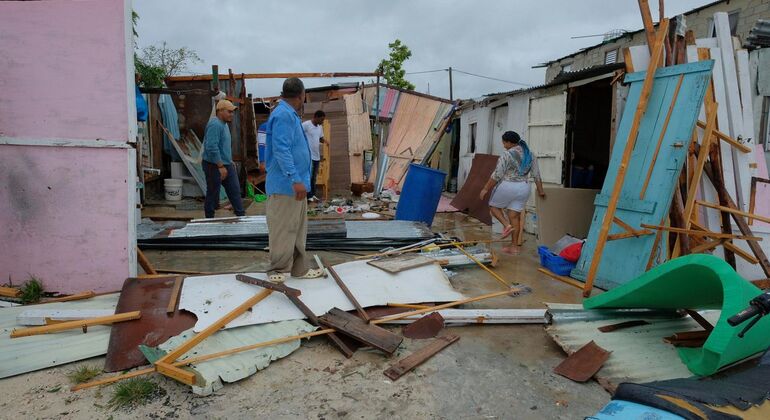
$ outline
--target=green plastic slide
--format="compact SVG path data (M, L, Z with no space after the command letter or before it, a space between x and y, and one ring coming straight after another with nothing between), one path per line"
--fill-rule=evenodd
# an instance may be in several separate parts
M742 339L737 336L747 322L733 328L727 323L727 319L748 306L749 301L763 292L736 273L725 261L711 255L695 254L671 260L652 269L631 282L584 301L584 309L648 308L653 309L721 309L721 315L704 345L699 348L677 348L679 355L690 371L701 376L711 375L721 368L766 350L770 345L770 316L762 318Z

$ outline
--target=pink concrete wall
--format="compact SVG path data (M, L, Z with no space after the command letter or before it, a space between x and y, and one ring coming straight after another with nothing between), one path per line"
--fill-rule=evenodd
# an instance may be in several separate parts
M0 254L0 281L6 282L10 277L16 285L31 275L41 278L47 290L72 293L85 290L106 291L118 290L129 273L128 256L128 182L135 182L127 179L130 149L110 149L0 145L0 200L0 214L2 218L2 250Z
M124 14L124 0L58 0L54 1L0 1L0 88L0 135L25 138L48 138L61 137L83 139L129 140L128 95L126 84L126 60Z

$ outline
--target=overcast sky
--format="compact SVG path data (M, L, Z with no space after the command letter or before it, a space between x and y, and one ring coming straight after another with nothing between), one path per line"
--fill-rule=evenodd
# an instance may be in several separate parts
M531 69L535 65L555 59L600 42L602 37L570 39L575 36L602 34L615 29L637 30L642 26L637 0L538 0L453 1L403 0L380 1L328 0L324 1L246 0L211 1L197 0L134 0L134 9L139 15L139 48L165 41L173 48L185 46L196 51L204 61L188 69L196 73L210 73L211 65L218 64L221 72L231 68L237 73L288 72L350 72L373 71L381 59L387 56L389 42L400 38L413 52L412 58L405 63L406 72L418 72L452 67L463 71L529 85L544 83L544 69ZM468 98L519 88L524 85L489 80L454 72L454 98ZM445 97L449 95L447 72L407 75L418 91ZM280 80L248 80L247 90L256 96L274 96L280 92ZM667 0L665 8L669 17L709 3L713 0ZM306 79L306 87L321 86L340 81L353 82L366 79ZM657 1L651 0L652 14L657 22Z

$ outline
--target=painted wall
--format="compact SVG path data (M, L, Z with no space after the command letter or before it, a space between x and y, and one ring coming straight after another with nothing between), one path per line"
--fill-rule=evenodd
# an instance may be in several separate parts
M17 284L32 276L40 278L47 290L71 293L87 290L104 291L119 290L126 277L136 273L135 236L135 152L128 143L134 141L136 125L130 16L131 0L54 0L42 2L0 2L0 66L2 70L0 104L0 246L0 282L11 280Z

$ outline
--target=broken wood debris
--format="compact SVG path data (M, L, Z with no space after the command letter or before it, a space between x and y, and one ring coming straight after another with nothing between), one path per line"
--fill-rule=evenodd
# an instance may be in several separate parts
M444 319L439 312L433 312L413 322L402 329L402 335L407 338L416 339L425 339L434 337L445 327Z
M332 328L344 334L364 343L369 346L379 349L388 354L393 354L403 340L403 338L384 329L376 326L337 308L334 308L327 313L318 318L318 322L325 326Z
M448 346L459 340L461 338L455 335L439 336L430 343L404 358L400 360L383 372L387 377L394 381L423 363Z
M80 320L113 315L116 312L112 309L29 309L17 315L16 320L17 324L28 326L41 326L50 324L52 320L55 322Z
M336 283L343 292L363 320L368 323L370 319L367 313L337 273L332 266L328 266L328 271Z
M15 338L25 337L34 335L54 333L73 329L82 328L84 333L87 332L87 327L99 325L108 325L114 323L138 319L142 316L140 310L131 312L81 320L66 321L43 326L20 329L15 329L11 332L10 337Z
M629 328L637 326L647 325L651 324L645 320L634 320L630 321L627 321L608 325L597 328L600 332L606 333L615 331Z
M436 263L436 260L416 254L403 254L400 255L367 261L368 264L381 269L389 273L394 274L407 270L425 265Z
M577 382L584 382L588 380L598 372L609 357L611 353L597 345L594 341L591 341L570 355L563 361L559 365L554 368L554 372L560 375Z

